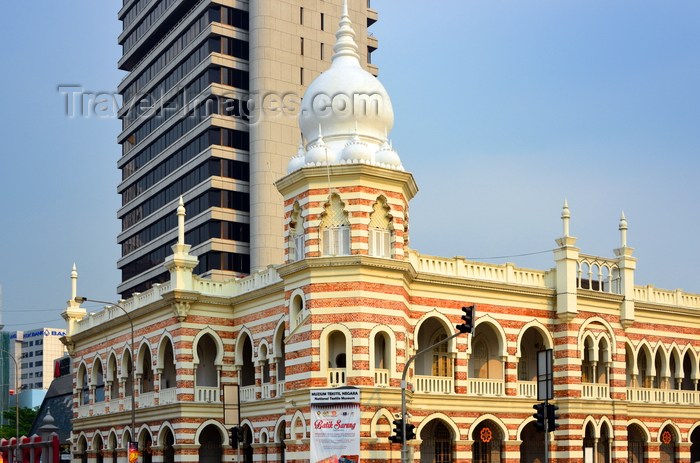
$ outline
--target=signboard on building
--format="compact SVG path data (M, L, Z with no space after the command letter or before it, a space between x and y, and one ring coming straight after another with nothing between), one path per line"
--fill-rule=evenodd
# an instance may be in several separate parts
M310 457L311 463L359 463L360 447L360 389L348 387L318 390L311 390L311 419L312 427L311 434Z

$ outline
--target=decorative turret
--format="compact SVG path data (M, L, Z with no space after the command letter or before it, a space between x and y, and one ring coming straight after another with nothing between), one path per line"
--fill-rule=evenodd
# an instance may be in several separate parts
M387 92L379 80L362 68L346 0L344 0L331 66L310 84L302 100L298 122L302 133L298 154L288 163L288 175L276 183L285 201L285 236L286 262L290 263L308 258L353 255L363 255L387 259L404 260L408 237L408 203L418 191L412 175L405 172L398 154L392 147L388 137L394 122L393 108Z
M636 268L636 258L632 257L634 249L627 246L627 236L628 224L623 210L618 228L620 232L621 247L614 250L617 260L620 278L620 292L624 297L620 310L620 317L622 326L626 329L634 322L635 315L634 282L634 271Z
M563 224L563 236L555 241L559 246L554 252L556 266L557 315L562 322L567 323L571 321L578 313L577 306L577 267L580 249L575 247L576 238L570 236L569 224L570 218L570 211L566 199L562 209L561 217Z
M78 273L74 262L71 274L71 296L69 301L67 301L67 307L61 315L66 322L66 336L70 337L75 328L75 324L87 315L87 311L83 308L80 307L80 303L76 302L75 299L77 296L77 285Z
M186 211L184 205L183 199L181 196L177 210L178 222L178 240L176 244L172 246L173 254L165 258L164 266L170 271L171 277L171 289L176 290L192 290L192 272L199 262L196 256L189 255L189 251L192 245L185 244L185 219Z

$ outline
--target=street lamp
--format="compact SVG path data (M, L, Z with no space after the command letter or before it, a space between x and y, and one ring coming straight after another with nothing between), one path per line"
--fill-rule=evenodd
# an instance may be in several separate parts
M6 353L13 361L15 364L15 397L16 419L16 440L17 454L15 460L20 459L19 452L20 454L19 428L19 408L18 404L19 388L19 365L16 359L13 354L6 350L0 349L0 352Z
M131 403L131 425L132 440L136 445L137 450L138 448L138 440L134 440L134 434L136 433L135 420L135 395L136 389L135 372L136 364L134 338L134 329L133 322L130 315L123 307L118 304L104 301L92 300L82 297L75 297L74 301L78 303L88 302L92 302L110 305L111 306L117 307L122 310L127 317L130 324L131 343L132 365L132 380ZM127 449L128 454L129 449Z

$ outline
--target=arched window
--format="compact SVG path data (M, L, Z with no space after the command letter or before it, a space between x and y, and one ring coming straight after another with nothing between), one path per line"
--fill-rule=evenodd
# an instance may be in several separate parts
M433 355L432 376L452 377L452 360L449 355L447 343L441 344L433 349ZM439 335L434 339L432 344L435 344L446 339L447 335L443 333Z
M133 391L134 377L132 357L130 351L127 350L123 359L123 368L122 375L125 383L124 392L124 396L129 397L133 395Z
M142 357L142 362L141 367L142 371L141 380L141 393L146 393L153 392L154 388L153 380L152 359L150 350L148 346L145 345L141 348L145 350Z
M286 362L285 364L286 354L284 336L285 329L283 324L279 326L276 338L275 350L276 356L278 362L276 366L276 372L277 382L281 382L285 380L286 370Z
M321 234L322 256L346 255L350 255L350 225L347 212L345 210L345 205L340 199L339 195L334 193L330 197L329 201L325 204L320 225Z
M253 346L250 337L244 333L242 343L242 351L241 355L242 363L240 373L240 384L242 387L255 385L255 367L253 361Z
M102 363L98 358L93 366L93 378L95 386L95 392L94 402L103 402L105 399L105 384Z
M215 362L218 354L218 350L215 340L208 334L204 334L199 340L196 346L199 364L196 367L196 386L207 387L214 387L218 386L218 375Z
M582 382L587 383L594 383L594 364L593 360L594 356L594 350L593 343L590 337L587 337L584 342L582 365Z
M295 294L292 299L290 306L290 318L292 329L294 329L302 323L304 319L304 305L305 307L303 296L300 294Z
M173 347L170 339L166 339L161 345L161 349L163 349L162 358L162 372L160 376L160 389L162 390L176 387L176 370Z
M289 261L293 262L301 260L305 257L305 238L302 214L302 211L297 201L294 203L289 225Z
M268 354L266 345L262 345L260 348L259 359L260 357L261 371L261 379L262 383L270 383L270 367L268 358Z
M383 257L387 258L391 257L391 221L392 217L389 213L390 209L387 204L386 198L381 195L373 205L373 211L370 215L370 219L368 228L369 232L368 239L369 251L369 255L379 257Z
M111 382L110 387L110 400L115 400L119 399L119 380L117 362L115 355L111 355L108 362L108 380Z
M79 403L82 405L88 405L90 399L87 370L84 364L79 367L79 369L77 378L80 389L80 399Z
M333 387L345 385L347 360L346 355L346 339L345 334L339 331L334 331L328 338L328 346L327 350L328 354L329 380L329 386Z
M388 335L384 332L379 331L375 334L373 342L373 358L375 386L380 386L384 387L389 386L391 365L390 342Z

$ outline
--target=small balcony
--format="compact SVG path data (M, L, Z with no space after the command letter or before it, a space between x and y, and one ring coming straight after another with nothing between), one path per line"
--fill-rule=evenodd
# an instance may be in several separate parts
M610 399L610 395L609 388L608 384L598 383L582 383L582 398L589 399Z
M437 394L454 394L454 381L453 377L437 376L414 376L415 391L416 393Z
M330 387L337 387L346 385L346 368L328 368L328 383Z
M501 379L480 379L476 378L474 379L468 379L468 392L470 395L489 396L504 396L504 388L505 382Z
M389 370L383 369L375 369L374 376L374 383L376 387L389 387Z

